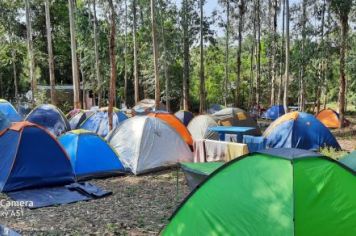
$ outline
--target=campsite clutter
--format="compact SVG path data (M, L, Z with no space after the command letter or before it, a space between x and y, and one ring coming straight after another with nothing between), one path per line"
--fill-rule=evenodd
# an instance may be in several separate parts
M328 147L340 150L340 145L328 128L334 127L323 118L328 117L335 123L338 117L331 109L315 116L300 112L284 113L279 105L268 109L262 118L274 120L263 134L256 120L240 108L211 107L214 113L194 116L190 111L179 111L174 114L152 107L152 101L144 100L130 113L113 108L113 129L110 131L108 108L97 108L90 110L73 110L65 116L57 107L47 104L41 105L32 110L23 121L12 105L4 101L0 101L0 190L15 200L33 201L35 208L92 200L110 195L110 190L105 190L83 180L112 177L118 178L127 174L141 175L178 165L183 171L191 193L172 216L169 223L162 231L162 235L209 235L218 232L223 235L240 235L247 231L252 234L295 235L304 235L308 232L314 232L318 235L341 232L346 227L352 228L355 221L341 217L344 211L356 216L352 209L356 209L356 192L351 190L356 178L351 172L356 170L355 153L350 154L339 163L317 153L321 148ZM271 204L277 206L273 214L269 212ZM332 202L339 196L346 200L342 202ZM319 192L319 188L325 188L325 193ZM314 225L324 225L316 230Z

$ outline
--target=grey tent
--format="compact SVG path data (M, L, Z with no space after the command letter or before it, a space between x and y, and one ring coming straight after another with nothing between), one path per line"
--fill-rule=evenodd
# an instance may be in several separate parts
M136 114L138 114L142 115L147 114L152 111L160 110L161 111L165 111L166 109L166 108L163 103L160 103L159 107L157 109L155 106L155 100L153 99L144 99L140 101L133 107L134 112L135 110Z
M217 123L219 125L226 126L230 126L251 127L255 127L255 130L248 132L245 133L249 135L253 135L257 136L262 134L259 127L258 126L256 121L252 118L250 116L247 112L239 108L226 108L214 113L212 116Z
M174 165L180 162L190 162L193 160L193 156L188 145L176 131L163 121L161 119L147 116L136 116L125 121L107 136L107 140L119 155L121 161L125 168L130 170L135 174L147 173L156 169L161 169L168 166Z
M208 139L218 140L219 138L218 134L214 132L209 131L208 129L209 127L213 127L218 125L214 119L209 115L199 115L194 118L190 121L188 125L188 129L192 136L193 140Z

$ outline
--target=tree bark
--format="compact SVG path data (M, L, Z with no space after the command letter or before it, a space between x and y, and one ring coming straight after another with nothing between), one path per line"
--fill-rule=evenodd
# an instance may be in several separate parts
M96 79L97 85L96 89L98 101L98 106L100 107L102 104L101 97L102 99L102 88L101 83L102 85L101 71L100 73L101 64L99 55L99 51L98 44L99 46L98 30L98 26L96 10L96 0L93 0L93 15L94 21L93 25L94 37L94 45L95 59L95 63Z
M124 46L124 103L127 108L128 89L128 84L127 61L127 35L128 35L127 31L127 27L128 21L127 23L128 15L127 0L125 0L125 20L124 25L125 23L125 29Z
M290 45L289 26L290 17L289 10L289 0L285 0L286 18L286 48L285 57L286 55L285 62L285 75L284 90L283 103L284 109L287 114L288 111L288 97L289 77L289 69Z
M243 22L245 10L245 2L244 0L240 0L239 3L238 8L239 6L239 14L238 33L238 40L237 59L237 72L236 85L235 106L238 107L240 102L239 100L240 92L241 71L241 63L242 43L242 38Z
M183 0L182 4L183 4L182 8L183 12L183 22L182 26L183 30L183 109L188 111L189 109L189 88L188 83L189 85L190 63L190 55L189 34L189 29L187 12L188 4L187 0Z
M136 105L138 103L140 99L139 92L139 85L138 66L138 59L137 42L136 35L137 23L137 19L136 10L137 12L136 5L136 0L133 0L132 4L133 10L133 34L134 60L134 96Z
M72 67L73 86L74 100L74 108L79 109L81 108L80 97L80 92L79 75L77 58L76 49L76 33L75 29L74 8L74 0L68 0L69 12L70 31L71 39L71 47Z
M31 101L33 105L35 104L36 84L34 68L34 57L33 48L32 33L31 14L30 10L31 11L29 3L29 0L25 0L26 21L27 35L27 44L29 60L29 74L31 83L32 97L32 101Z
M13 48L12 53L12 61L13 73L14 85L15 95L14 93L15 97L16 103L17 105L19 101L18 82L17 74L16 61L16 52Z
M299 101L299 109L300 111L304 111L305 109L305 86L304 84L305 62L306 64L305 59L304 53L305 53L306 33L307 14L306 10L307 4L307 0L303 0L302 5L302 44L301 48L302 54L302 59L300 69L300 82Z
M109 44L110 64L110 68L111 74L110 79L109 100L108 114L109 118L109 129L112 130L113 128L113 109L116 99L116 71L115 50L115 36L116 32L115 13L114 6L112 0L107 0L109 1L110 13L111 17L110 18L110 39Z
M271 106L275 105L276 101L275 93L276 83L276 59L277 39L277 18L278 14L277 10L278 6L278 0L272 0L272 33L271 58L271 68L271 99L270 104Z
M284 42L285 34L284 36L285 30L285 0L281 0L281 4L283 3L282 17L282 21L281 46L281 58L279 68L279 76L278 93L277 97L278 105L282 104L281 97L282 97L283 85L283 70L284 52Z
M344 127L345 107L345 95L346 87L345 66L345 57L347 44L348 24L348 15L343 14L345 15L341 16L340 15L341 31L341 39L340 56L340 60L339 71L340 75L339 80L339 92L338 96L339 110L340 128Z
M157 35L156 21L155 8L155 0L151 0L150 2L151 4L151 18L152 36L152 40L154 68L155 84L155 105L156 109L159 109L160 103L160 84L159 75L158 54Z
M224 105L227 106L227 97L228 91L227 93L228 88L229 74L229 39L230 21L230 0L227 0L226 3L226 26L225 51L225 67L224 86L224 92L223 96L224 100Z
M50 77L51 97L51 103L54 105L56 105L56 95L55 82L54 63L54 59L52 43L52 32L50 17L50 9L49 0L45 0L45 7L46 23L47 41L48 55L49 73Z
M204 47L203 43L204 39L203 28L203 16L204 18L203 11L203 0L200 0L199 4L200 6L200 105L199 112L202 113L200 114L205 113L206 107L206 100L205 81L204 60Z
M255 11L256 17L257 34L256 49L256 67L257 65L256 72L256 104L258 108L260 104L260 96L261 96L260 92L260 88L261 70L261 43L260 39L261 35L261 28L260 9L260 0L256 0L256 7Z

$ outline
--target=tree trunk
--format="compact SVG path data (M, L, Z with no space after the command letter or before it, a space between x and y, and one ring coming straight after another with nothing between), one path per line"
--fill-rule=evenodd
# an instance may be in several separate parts
M183 30L183 109L188 111L189 109L189 88L188 83L189 85L190 63L190 55L189 34L189 28L187 16L187 10L188 4L187 0L182 0L183 6L182 5L183 15L183 22L182 26Z
M283 84L283 70L284 52L284 45L285 21L285 0L281 0L281 5L283 1L282 19L282 23L281 46L281 58L279 68L279 78L278 93L277 98L279 106L281 103L282 105L281 96L282 98Z
M275 90L276 84L275 86L276 80L276 63L277 37L277 18L278 14L277 10L278 6L278 0L272 0L272 33L271 58L271 84L271 98L270 105L272 106L276 104Z
M13 48L12 53L12 61L13 73L14 85L15 95L14 93L15 97L16 103L17 105L19 101L18 88L18 80L17 76L16 61L16 52Z
M244 0L240 0L242 1L239 1L239 14L238 33L238 40L237 59L237 72L236 85L235 106L238 107L240 102L239 99L240 93L239 89L240 91L241 72L241 63L242 43L242 38L243 22L245 10L245 4Z
M101 87L102 81L100 69L101 65L99 54L99 50L98 46L99 44L98 31L98 26L96 10L96 0L93 0L93 15L94 21L93 25L94 37L94 45L95 59L95 63L96 79L97 85L96 89L98 100L98 106L100 107L102 104L101 97L102 99L102 85Z
M287 114L288 111L288 97L289 77L289 66L290 46L289 27L290 16L289 11L289 0L285 0L286 18L286 48L285 57L286 55L285 62L285 75L284 90L283 103L284 109Z
M51 27L50 14L50 9L49 0L45 0L45 7L46 23L47 41L48 55L49 73L50 77L51 97L51 103L54 105L56 105L56 94L55 83L54 64L54 59L52 43L52 36L51 31L52 31Z
M340 20L341 26L341 39L340 56L340 60L339 71L340 75L339 80L339 92L338 96L339 110L340 128L344 127L345 107L345 94L346 88L345 67L345 58L347 41L348 27L348 16L346 15L342 15Z
M127 26L128 22L127 21L128 17L127 0L125 0L125 23L124 21L125 26L125 30L124 45L124 103L127 108L128 88L128 84L127 61Z
M70 31L71 41L71 47L72 67L73 86L74 100L74 108L79 109L81 108L80 97L80 90L78 64L77 60L76 47L76 36L75 29L74 6L74 0L68 0L69 12Z
M137 47L136 30L137 26L136 5L136 0L133 0L132 6L133 8L133 34L134 60L134 93L135 101L136 105L138 103L140 99L139 92L139 85L138 66L138 54Z
M29 4L29 0L25 0L26 21L27 35L27 44L29 60L29 74L31 83L32 97L32 101L31 101L34 106L35 103L36 85L34 67L34 59L33 48L32 33L31 14L31 10Z
M153 52L154 66L155 86L155 105L156 109L159 109L160 103L160 86L158 62L158 54L157 35L156 21L155 8L155 0L152 0L150 1L151 5L151 13L152 41Z
M83 60L82 53L80 53L80 59L79 57L80 65L79 65L82 81L82 91L83 105L83 109L87 109L86 92L86 79L85 72L83 66Z
M302 5L302 46L301 51L302 57L300 69L300 82L299 101L299 109L300 111L304 111L305 109L305 87L304 83L305 63L305 55L304 57L305 52L306 34L307 13L306 10L307 4L307 0L303 0Z
M256 72L256 104L258 108L260 104L260 96L261 98L260 89L261 69L261 43L260 39L261 35L261 28L260 9L260 0L256 0L256 7L255 11L256 17L257 34L256 51L256 67L257 65Z
M111 13L110 12L111 18L110 23L111 25L109 46L110 60L110 65L111 75L110 79L109 100L108 115L109 117L109 129L112 130L113 128L113 109L116 99L116 72L115 51L115 38L116 30L115 17L115 13L114 6L112 0L108 0Z
M227 106L227 97L228 91L227 93L228 88L229 74L229 39L230 21L230 0L227 0L226 3L226 28L225 55L225 67L224 86L224 92L223 96L224 100L224 105Z
M203 43L204 39L203 30L203 0L200 0L199 4L200 6L200 105L199 112L202 113L200 114L205 113L206 107L206 102L205 82L204 59L204 47Z
M255 45L256 44L252 43L250 57L250 72L249 89L249 94L248 107L250 111L253 106L253 96L254 78L254 57Z

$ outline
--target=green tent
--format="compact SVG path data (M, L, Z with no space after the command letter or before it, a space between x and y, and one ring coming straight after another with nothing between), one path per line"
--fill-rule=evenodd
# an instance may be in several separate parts
M297 149L269 149L259 153L253 153L227 163L209 176L201 186L193 191L172 216L169 223L162 232L163 235L272 235L276 236L301 235L325 236L332 235L355 235L356 229L356 177L354 172L337 162L309 151Z
M185 175L188 185L191 191L192 190L194 189L202 182L213 172L224 164L223 162L208 162L204 163L182 163L180 164L183 171Z

